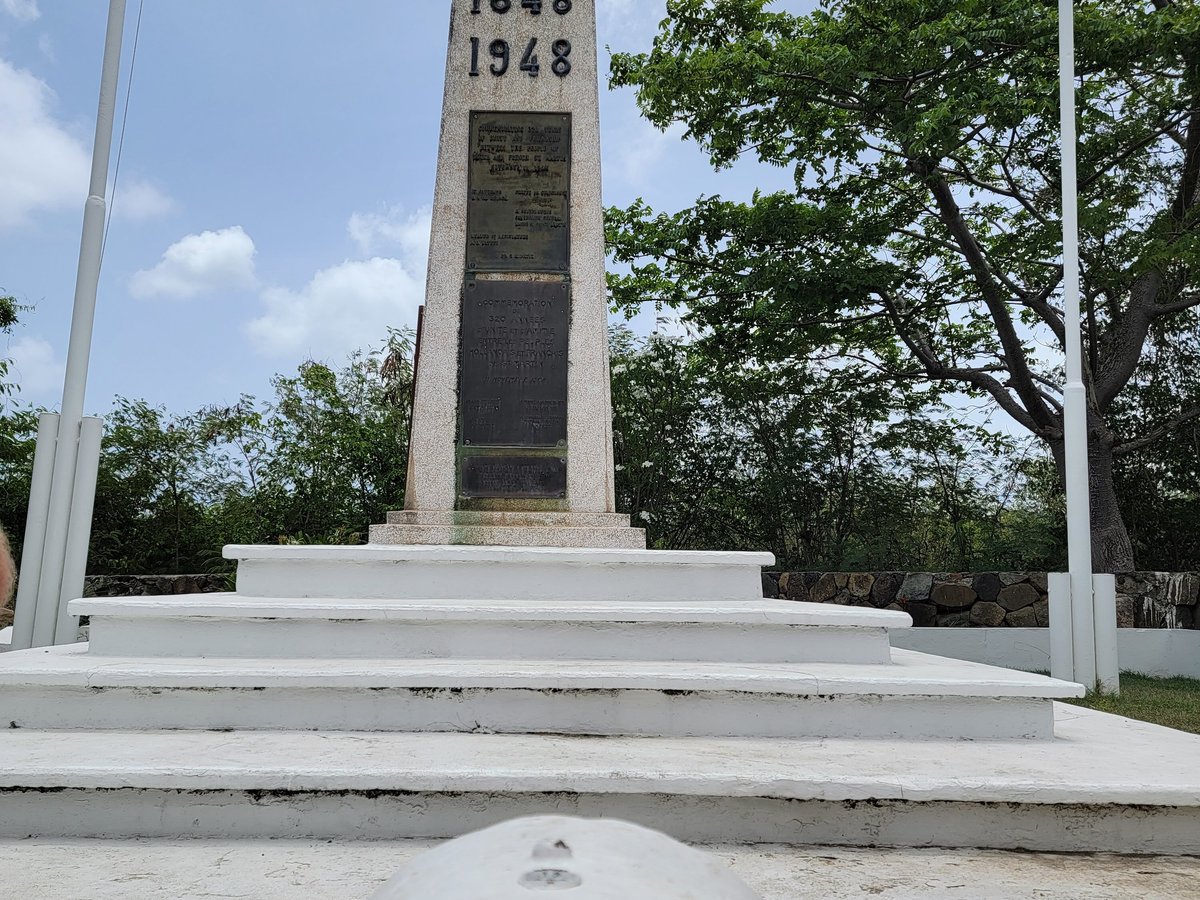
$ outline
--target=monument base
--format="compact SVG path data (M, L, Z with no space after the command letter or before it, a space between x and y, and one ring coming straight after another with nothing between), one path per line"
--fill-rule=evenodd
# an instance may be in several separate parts
M1200 737L1057 703L1083 694L1083 687L1034 675L892 649L889 635L912 624L903 612L762 599L761 567L774 563L770 554L493 546L228 546L224 554L238 563L236 594L76 600L69 611L89 619L91 644L4 653L0 671L0 837L387 839L452 837L517 816L552 813L623 818L692 841L1186 853L1200 844Z
M386 523L370 526L370 544L390 546L492 546L613 549L646 549L645 530L631 527L629 516L620 514L513 511L438 511L405 510L389 512Z

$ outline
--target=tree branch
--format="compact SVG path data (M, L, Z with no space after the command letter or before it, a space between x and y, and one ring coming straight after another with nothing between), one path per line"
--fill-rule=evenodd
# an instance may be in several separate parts
M1200 417L1200 405L1189 409L1140 438L1118 444L1114 447L1113 452L1115 456L1122 456L1142 450L1168 435L1183 425Z
M1141 359L1146 338L1155 315L1155 301L1161 289L1163 281L1161 274L1155 271L1149 271L1139 276L1130 290L1130 302L1124 321L1114 320L1107 330L1108 344L1107 353L1098 373L1095 388L1095 401L1100 412L1106 411L1132 375Z
M1046 430L1013 397L1002 383L982 369L955 368L945 366L940 360L931 345L922 337L910 331L904 318L890 294L885 291L877 291L891 318L898 334L910 351L924 367L929 377L934 380L959 382L971 385L990 394L998 405L1016 421L1035 435L1044 436Z
M1063 270L1061 264L1057 269L1057 274L1037 295L1025 295L1021 300L1022 304L1037 313L1055 335L1059 342L1065 345L1065 326L1062 312L1055 307L1049 302L1049 298L1054 292L1062 280Z
M1200 306L1200 296L1195 296L1190 299L1168 304L1159 304L1154 307L1153 314L1155 318L1189 310Z
M1035 433L1054 424L1054 416L1034 384L1024 348L1017 334L1007 302L992 275L983 250L975 239L949 186L944 179L937 176L934 166L927 162L914 160L909 164L913 172L924 179L935 200L943 223L960 246L994 322L1009 365L1013 388L1026 410L1028 416L1038 425L1032 429Z

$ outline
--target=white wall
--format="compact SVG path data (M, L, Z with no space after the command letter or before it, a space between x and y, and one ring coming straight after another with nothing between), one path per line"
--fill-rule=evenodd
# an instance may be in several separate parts
M1049 630L1037 628L910 628L891 631L892 646L971 661L1028 671L1050 671ZM1162 677L1177 676L1200 678L1200 630L1154 629L1120 629L1118 633L1120 670Z

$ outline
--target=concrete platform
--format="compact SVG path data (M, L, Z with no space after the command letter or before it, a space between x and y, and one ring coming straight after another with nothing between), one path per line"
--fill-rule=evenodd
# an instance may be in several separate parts
M653 661L401 659L162 659L95 657L82 645L7 655L0 665L0 720L14 728L125 728L485 732L490 733L784 738L833 736L869 738L1050 739L1054 728L1050 699L1083 696L1080 686L1040 676L896 650L889 665L868 666L840 663L754 664Z
M879 665L891 663L887 628L908 627L912 620L903 613L771 600L693 603L508 600L490 601L375 601L301 598L269 599L207 594L168 597L76 600L71 605L72 614L90 617L90 656L273 658L402 658L648 660L747 663L837 662Z
M617 817L654 827L687 841L875 846L978 847L1079 852L1196 853L1200 845L1200 737L1059 704L1056 740L1045 742L607 738L490 735L230 732L47 732L9 730L0 741L0 836L381 839L450 837L520 815L543 813Z
M1200 847L1200 738L1055 705L1054 700L1082 695L1080 686L1032 675L888 648L889 627L908 624L902 613L762 600L760 571L770 554L674 553L576 548L372 547L228 547L239 564L238 595L77 601L74 610L88 614L97 645L4 654L0 665L0 777L0 836L388 839L449 837L516 816L541 813L625 817L691 841L1011 848L1172 854Z
M46 900L207 900L218 896L261 900L366 900L393 871L437 844L432 842L182 841L0 841L0 896ZM1193 900L1200 877L1200 858L1161 857L1134 859L1121 855L1069 855L957 850L850 849L833 847L735 846L722 844L702 847L726 863L766 900L822 900L879 896L896 900Z
M297 597L414 600L542 600L654 602L762 600L761 570L775 561L770 553L703 552L505 547L371 545L367 546L227 546L223 556L238 561L237 592L244 597L292 598Z

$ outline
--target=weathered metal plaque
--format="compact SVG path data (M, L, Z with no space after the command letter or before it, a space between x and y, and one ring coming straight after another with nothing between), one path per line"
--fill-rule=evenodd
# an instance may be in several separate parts
M570 212L571 116L563 114L492 112L471 113L467 242L467 271L488 272L567 272L570 266Z
M460 492L463 497L485 499L559 499L566 496L567 484L567 462L565 458L550 456L479 455L462 458Z
M460 399L462 444L469 446L556 447L567 441L567 367L570 308L570 285L560 281L500 281L467 279L462 305Z

